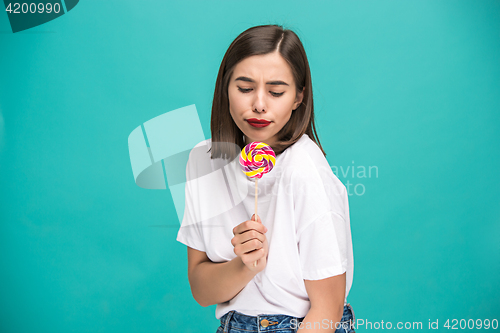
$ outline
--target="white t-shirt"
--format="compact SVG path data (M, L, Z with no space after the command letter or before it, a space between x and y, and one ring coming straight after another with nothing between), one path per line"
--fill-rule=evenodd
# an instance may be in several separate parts
M233 299L216 305L216 319L233 310L252 316L263 314L283 314L296 317L305 317L310 309L310 303L303 279L316 280L346 273L346 300L353 281L353 254L347 192L345 187L332 171L324 155L314 141L305 133L299 140L277 156L274 168L258 180L258 206L257 213L268 230L266 234L269 250L266 268L257 274ZM185 208L182 224L176 240L197 250L205 252L212 262L226 262L236 257L231 240L234 236L232 232L234 227L247 220L255 213L255 179L244 175L239 163L239 156L231 161L220 158L211 160L210 156L211 138L199 143L190 153L186 174L187 178Z

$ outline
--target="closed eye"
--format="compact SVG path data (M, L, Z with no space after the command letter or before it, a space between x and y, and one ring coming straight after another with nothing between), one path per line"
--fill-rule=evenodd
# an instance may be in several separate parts
M254 89L251 88L245 88L247 89L239 87L238 86L238 90L243 93L248 93ZM270 91L270 94L274 96L275 97L279 97L283 95L285 93L283 92L279 93Z

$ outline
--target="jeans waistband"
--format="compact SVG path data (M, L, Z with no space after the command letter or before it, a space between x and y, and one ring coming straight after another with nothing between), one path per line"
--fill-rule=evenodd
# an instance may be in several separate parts
M237 311L232 310L220 317L221 325L225 332L230 332L230 329L236 329L248 331L260 332L273 331L279 329L293 329L297 330L304 317L300 318L281 314L262 314L255 316L246 315ZM354 323L354 313L350 304L344 305L343 313L341 321Z

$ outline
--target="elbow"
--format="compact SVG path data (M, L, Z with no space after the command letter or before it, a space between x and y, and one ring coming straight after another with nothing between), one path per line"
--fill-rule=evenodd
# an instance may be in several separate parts
M207 302L201 301L203 300L197 299L195 297L196 302L201 306L204 307L208 307L212 305L214 305Z
M194 299L199 305L203 307L207 307L213 304L211 304L198 295L193 288L191 288L191 292Z
M199 298L198 296L198 298L193 295L193 296L195 300L199 305L203 307L207 307L211 305L212 304L208 304L210 303L204 301L204 300Z
M189 274L192 272L188 273L188 278L191 291L191 293L194 299L199 305L203 307L207 307L211 305L212 304L208 304L203 298L197 287L192 274Z

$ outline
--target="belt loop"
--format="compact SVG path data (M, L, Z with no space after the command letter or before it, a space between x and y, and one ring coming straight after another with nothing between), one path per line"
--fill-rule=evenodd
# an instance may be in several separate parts
M227 333L229 328L228 329L229 321L230 321L232 316L234 312L234 310L231 310L228 314L228 315L225 321L224 328L224 332Z

